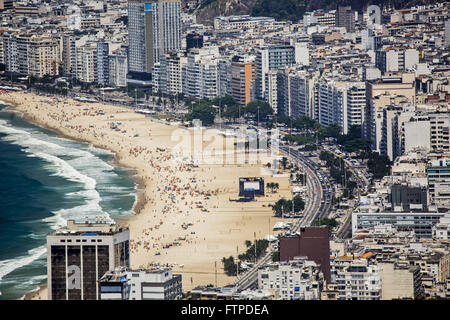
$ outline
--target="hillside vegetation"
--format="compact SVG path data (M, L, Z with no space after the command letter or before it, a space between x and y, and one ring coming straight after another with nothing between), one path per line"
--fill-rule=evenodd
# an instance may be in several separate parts
M214 17L219 16L238 15L249 14L253 16L270 16L280 20L288 20L294 22L298 22L302 17L305 12L320 9L331 10L335 9L339 6L350 5L354 11L361 11L373 4L382 6L390 5L397 9L410 7L415 5L436 3L436 0L203 0L196 11L198 22L206 24L213 24Z

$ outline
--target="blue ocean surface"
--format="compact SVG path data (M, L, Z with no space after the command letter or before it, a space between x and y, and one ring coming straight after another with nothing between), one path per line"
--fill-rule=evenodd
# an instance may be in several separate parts
M25 293L36 289L41 285L46 284L47 274L46 235L62 226L71 218L82 223L87 216L90 221L95 221L96 217L102 217L108 221L120 217L130 216L136 200L136 186L131 177L132 171L114 165L114 154L106 150L99 149L86 144L58 137L57 134L26 122L16 113L4 110L4 106L0 104L0 283L0 299L21 299Z

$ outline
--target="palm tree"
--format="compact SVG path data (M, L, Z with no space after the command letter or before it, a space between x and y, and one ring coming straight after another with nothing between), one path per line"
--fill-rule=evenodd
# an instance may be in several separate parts
M282 167L283 165L283 169L286 169L287 162L287 158L286 157L282 157L281 162Z
M279 187L279 183L274 183L274 189L277 189L278 191Z

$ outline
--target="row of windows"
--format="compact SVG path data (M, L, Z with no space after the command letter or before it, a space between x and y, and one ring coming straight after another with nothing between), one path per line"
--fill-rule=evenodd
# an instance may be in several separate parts
M90 239L90 242L102 242L102 239ZM72 239L61 239L60 242L70 242L68 243L72 242ZM75 243L76 242L87 242L87 239L76 239Z

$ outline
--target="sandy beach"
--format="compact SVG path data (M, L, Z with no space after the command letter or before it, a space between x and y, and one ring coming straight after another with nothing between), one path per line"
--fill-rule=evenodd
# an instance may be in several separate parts
M263 166L271 160L271 155L265 154L257 164L236 164L233 152L224 154L222 145L232 146L234 141L231 137L225 138L216 131L209 131L207 136L200 137L200 149L195 131L181 128L177 125L164 124L126 108L96 103L81 103L75 100L38 95L22 92L1 92L0 100L15 104L10 108L23 114L24 118L36 124L56 131L63 136L92 144L97 147L114 151L118 165L135 169L135 178L138 183L138 200L134 209L135 215L118 223L128 225L131 235L131 268L145 268L152 264L168 265L183 277L183 292L200 285L216 284L221 286L233 283L235 279L224 274L221 259L231 255L235 257L246 250L244 242L248 240L261 239L270 234L277 234L271 230L273 225L282 219L274 218L270 205L282 197L291 198L289 179L285 176L273 177L271 171ZM264 177L265 183L278 182L280 187L275 194L266 188L266 196L247 203L230 201L238 196L239 177ZM46 287L28 295L26 299L47 299ZM198 150L202 149L211 153L215 152L217 156L200 159ZM224 157L230 160L224 165Z

